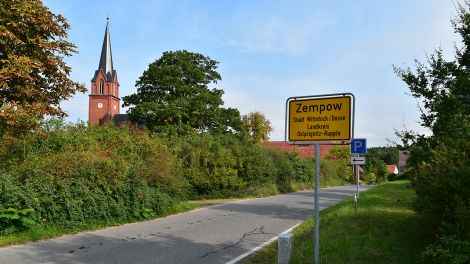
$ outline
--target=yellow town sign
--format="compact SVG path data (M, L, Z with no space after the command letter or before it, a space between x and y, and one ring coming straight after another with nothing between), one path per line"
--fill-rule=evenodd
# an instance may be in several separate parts
M352 138L353 106L354 96L350 93L338 95L329 95L318 97L292 97L287 100L287 136L288 141L301 141L305 142L316 141L348 141Z

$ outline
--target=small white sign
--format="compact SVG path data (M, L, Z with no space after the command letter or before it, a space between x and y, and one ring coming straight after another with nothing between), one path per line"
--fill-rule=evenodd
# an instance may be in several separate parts
M350 160L350 164L364 165L366 162L366 157L351 157Z

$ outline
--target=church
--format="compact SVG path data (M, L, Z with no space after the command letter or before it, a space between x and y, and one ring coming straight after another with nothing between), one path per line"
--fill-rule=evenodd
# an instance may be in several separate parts
M127 120L127 114L120 114L120 108L119 85L117 73L113 65L109 25L109 18L107 18L105 33L100 58L98 68L95 72L91 82L91 87L89 97L89 103L88 124L93 125L100 124L108 122L112 120L116 121L118 120L122 122Z

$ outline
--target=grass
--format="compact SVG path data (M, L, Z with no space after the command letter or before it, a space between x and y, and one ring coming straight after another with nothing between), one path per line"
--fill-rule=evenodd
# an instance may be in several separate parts
M421 217L411 210L410 205L415 196L414 190L408 187L409 181L398 181L384 184L361 194L359 200L359 212L356 218L352 199L347 200L321 211L320 216L320 263L414 263L419 261L421 252L426 244L432 239L426 230ZM314 256L313 231L314 227L313 216L294 230L294 246L292 263L313 263ZM274 243L249 259L244 263L277 263L277 243Z
M28 230L7 235L0 235L0 247L2 247L34 241L56 237L67 234L71 234L86 231L96 230L129 223L129 219L117 219L113 221L96 223L95 222L85 223L79 226L73 227L67 227L51 225L37 225ZM212 200L207 200L185 201L178 204L171 209L163 213L152 218L153 219L184 212L207 206L219 204L236 200L238 199L210 199ZM151 220L150 218L143 221Z

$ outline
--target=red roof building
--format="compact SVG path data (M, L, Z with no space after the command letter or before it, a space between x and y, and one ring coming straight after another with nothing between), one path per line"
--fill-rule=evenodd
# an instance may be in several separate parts
M305 158L309 157L313 158L315 154L315 146L313 145L295 145L289 144L283 141L269 141L263 143L262 146L266 148L273 149L277 149L281 151L292 153L292 152L296 152L301 158ZM320 145L320 157L323 158L328 154L330 150L334 148L337 145Z
M398 174L399 172L397 166L398 165L386 165L387 169L387 171L391 174Z

